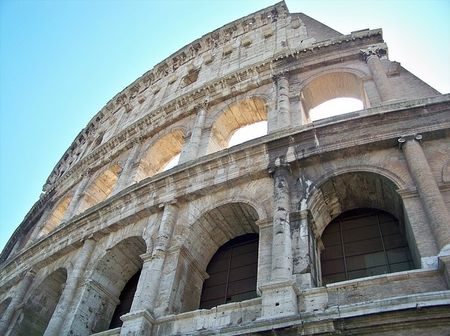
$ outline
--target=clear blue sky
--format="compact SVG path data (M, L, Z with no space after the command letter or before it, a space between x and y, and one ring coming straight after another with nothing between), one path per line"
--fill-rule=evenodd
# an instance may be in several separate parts
M117 93L160 61L195 39L229 22L268 6L277 2L264 0L132 1L66 0L42 1L14 1L2 0L0 6L0 250L38 198L46 179L55 165L76 136L94 115ZM344 1L302 1L286 0L290 12L302 12L345 34L364 28L383 28L385 39L389 47L390 59L398 61L406 68L442 92L450 92L450 25L449 21L450 1L444 0L372 1L366 0Z

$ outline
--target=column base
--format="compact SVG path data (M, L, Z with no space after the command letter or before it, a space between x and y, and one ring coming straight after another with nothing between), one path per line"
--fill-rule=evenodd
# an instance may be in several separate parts
M267 319L297 315L298 313L298 308L297 291L293 280L287 281L273 282L262 285L259 288L262 294L262 314L261 319Z
M123 335L130 336L152 336L152 328L155 323L155 321L151 313L146 310L142 310L134 312L121 316L121 320L124 322L121 328L120 335L125 336Z

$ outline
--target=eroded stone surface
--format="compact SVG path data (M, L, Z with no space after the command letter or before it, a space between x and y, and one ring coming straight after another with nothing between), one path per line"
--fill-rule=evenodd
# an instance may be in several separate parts
M301 13L290 13L282 2L212 31L175 53L116 95L93 119L74 141L46 181L45 194L34 206L2 252L0 274L0 333L7 335L23 334L24 329L54 335L205 335L330 334L415 335L439 335L450 328L449 260L450 228L446 220L450 206L449 168L450 156L450 96L440 94L387 57L387 48L379 30L362 30L345 36ZM357 208L374 208L388 212L400 221L416 269L321 285L321 237L328 224L341 213ZM259 233L256 299L227 303L208 310L198 310L207 265L218 248L230 240L246 233ZM356 97L364 105L364 110L311 122L309 111L322 102L340 96ZM141 268L141 275L130 311L122 316L123 327L107 330L125 283ZM266 120L269 134L227 149L230 136L242 126ZM175 154L181 154L180 164L167 171L163 168Z

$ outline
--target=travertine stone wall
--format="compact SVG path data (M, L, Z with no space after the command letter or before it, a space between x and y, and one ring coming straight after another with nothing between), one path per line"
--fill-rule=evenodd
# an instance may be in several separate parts
M398 62L389 60L381 30L363 30L344 35L301 13L290 13L283 1L207 34L170 56L114 97L91 121L74 141L49 176L43 194L11 238L0 257L0 335L24 335L27 331L48 335L188 335L218 334L230 335L278 333L283 334L421 334L425 331L438 335L450 329L449 253L450 163L450 95L442 95L404 69ZM355 279L322 286L320 257L323 247L321 237L328 224L343 212L358 208L373 208L386 211L398 219L413 258L414 270ZM207 265L220 246L245 233L257 233L259 237L256 291L258 298L220 305L208 310L198 310ZM310 110L328 99L345 96L359 99L365 109L312 122ZM140 269L141 275L130 311L122 316L123 327L107 330L125 283ZM229 148L230 136L241 127L260 121L267 121L268 134ZM181 161L174 168L164 171L165 165L178 153Z

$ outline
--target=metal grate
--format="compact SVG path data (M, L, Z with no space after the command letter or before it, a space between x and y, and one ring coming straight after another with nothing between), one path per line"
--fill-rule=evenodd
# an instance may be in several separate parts
M232 302L236 302L256 297L257 266L258 256L258 234L246 234L230 241L221 247L212 258L206 270L210 277L206 279L203 285L200 307L202 309L208 309L224 303Z
M359 209L346 212L338 217L329 224L322 235L324 250L321 255L322 283L324 284L375 275L408 270L414 267L406 238L400 227L398 220L391 215L383 211L372 209Z

